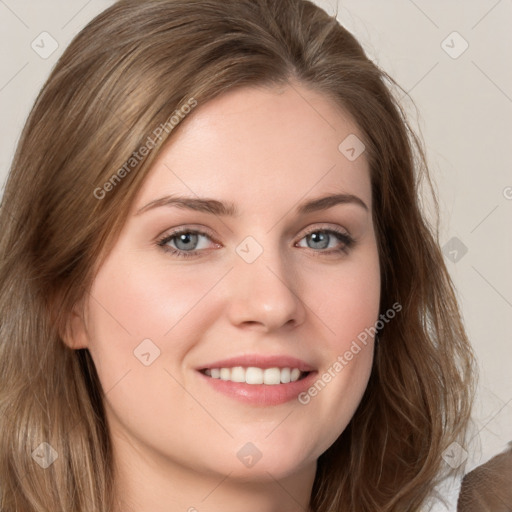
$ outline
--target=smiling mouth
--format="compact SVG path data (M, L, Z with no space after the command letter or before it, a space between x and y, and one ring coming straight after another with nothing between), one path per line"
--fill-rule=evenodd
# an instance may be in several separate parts
M282 368L276 367L269 368L247 367L238 366L236 367L208 368L199 371L210 378L239 383L244 383L254 385L275 385L292 383L304 379L312 372L302 371L297 368L292 368L286 367Z

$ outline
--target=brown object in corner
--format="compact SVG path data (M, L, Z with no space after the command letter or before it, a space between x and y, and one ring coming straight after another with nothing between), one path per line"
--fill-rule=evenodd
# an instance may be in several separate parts
M463 480L457 506L457 512L512 512L512 442L509 443L510 448L504 452L494 457L484 464L476 468L465 476Z

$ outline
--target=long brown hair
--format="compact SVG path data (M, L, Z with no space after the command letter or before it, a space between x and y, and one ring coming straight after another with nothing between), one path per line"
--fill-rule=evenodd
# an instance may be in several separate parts
M193 97L198 106L235 87L299 83L332 98L352 115L363 132L371 172L373 203L382 273L381 312L400 302L403 310L382 330L367 391L349 426L319 459L311 500L312 511L365 512L419 510L448 466L442 459L443 450L456 441L463 445L474 389L474 363L452 286L437 241L436 227L428 224L420 209L420 181L428 176L424 154L392 92L394 81L367 58L356 38L312 2L300 0L121 0L98 16L78 34L61 57L39 95L23 131L11 169L0 214L2 237L0 244L0 487L2 512L62 511L105 512L112 510L114 478L111 445L102 403L102 389L87 349L72 350L62 342L71 309L86 297L98 267L114 242L134 198L158 153L175 131L169 131L115 183L111 180L134 154L177 111ZM35 462L41 451L54 462L45 469Z

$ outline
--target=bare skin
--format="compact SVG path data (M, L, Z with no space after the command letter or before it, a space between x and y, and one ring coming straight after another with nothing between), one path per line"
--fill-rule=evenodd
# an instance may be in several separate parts
M246 88L233 91L194 109L156 161L138 195L117 242L96 276L86 307L85 319L77 311L73 318L73 334L65 341L74 348L88 347L96 366L105 395L106 411L114 447L119 507L117 512L292 512L308 510L318 457L335 441L353 416L367 385L373 357L372 338L339 372L333 372L333 365L363 330L378 320L380 291L379 264L374 227L369 169L364 153L352 162L337 148L350 133L363 138L355 122L326 97L296 84L279 89ZM295 357L312 366L318 379L331 369L331 380L305 404L295 398L275 405L248 403L218 391L199 370L218 360L250 354ZM172 194L234 203L240 214L230 217L166 205L140 210L153 201ZM346 194L346 201L322 210L299 214L295 209L304 202L332 194ZM191 238L169 237L176 229L192 232ZM186 259L168 251L195 252ZM246 259L261 252L250 264Z

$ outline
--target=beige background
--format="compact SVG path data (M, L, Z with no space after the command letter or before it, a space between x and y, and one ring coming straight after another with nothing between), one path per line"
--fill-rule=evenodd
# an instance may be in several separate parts
M470 469L503 449L512 438L512 337L509 323L512 318L512 152L512 68L510 64L512 44L512 0L430 0L353 0L347 1L317 0L332 15L338 10L338 18L362 43L368 54L406 90L418 108L418 113L405 101L413 123L421 129L432 171L438 187L442 210L441 243L445 248L446 261L457 287L467 328L478 355L481 368L479 397L475 410L475 431L471 445L467 446ZM4 183L19 133L35 97L54 64L73 36L96 14L113 3L106 0L0 0L0 182ZM59 46L51 56L43 58L32 49L31 43L45 37L45 49L51 49L49 36L39 36L47 31Z

